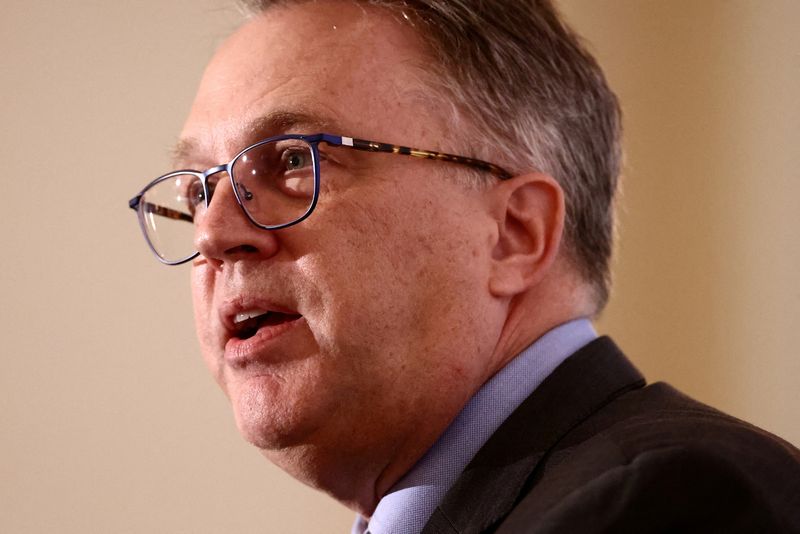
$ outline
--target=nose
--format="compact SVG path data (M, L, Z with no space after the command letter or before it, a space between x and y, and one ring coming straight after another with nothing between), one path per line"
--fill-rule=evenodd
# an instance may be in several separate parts
M196 250L214 266L220 268L225 264L245 260L264 260L277 253L279 245L275 232L262 229L254 225L248 218L237 201L229 177L223 173L218 176L219 180L208 207L197 218L194 238Z

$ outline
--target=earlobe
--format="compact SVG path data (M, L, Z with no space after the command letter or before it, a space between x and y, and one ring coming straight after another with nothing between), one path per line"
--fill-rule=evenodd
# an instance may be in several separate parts
M563 233L565 214L565 202L562 187L551 177L537 172L515 177L498 185L495 191L495 213L498 225L498 237L492 253L492 265L488 289L494 296L508 298L524 292L541 281L550 269L558 253Z

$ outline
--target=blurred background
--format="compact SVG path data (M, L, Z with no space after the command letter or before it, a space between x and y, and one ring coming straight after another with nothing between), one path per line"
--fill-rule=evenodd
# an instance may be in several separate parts
M77 532L308 533L348 532L353 513L286 477L238 437L226 402L201 363L193 333L187 268L166 268L157 263L146 247L127 200L151 178L167 169L168 150L180 129L203 68L219 41L236 27L240 14L223 0L143 0L138 2L2 0L0 23L0 148L7 173L0 198L1 245L0 496L0 531L11 533ZM694 397L800 444L800 276L800 98L800 3L795 0L561 0L562 10L594 50L625 107L626 155L613 299L598 328L614 337L651 380L667 380Z

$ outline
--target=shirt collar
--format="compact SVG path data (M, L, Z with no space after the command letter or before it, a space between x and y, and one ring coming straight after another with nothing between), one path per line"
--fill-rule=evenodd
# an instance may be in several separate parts
M380 501L370 521L357 517L352 529L352 534L415 534L420 532L438 504L469 462L508 416L569 356L596 338L597 335L589 319L581 318L563 324L549 331L523 351L481 387L432 447L415 465Z

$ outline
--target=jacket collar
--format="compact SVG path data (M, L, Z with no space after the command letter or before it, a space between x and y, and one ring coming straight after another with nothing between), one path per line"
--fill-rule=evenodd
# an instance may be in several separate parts
M608 337L601 337L585 346L566 360L511 415L480 450L445 496L424 529L422 534L477 534L494 525L509 513L520 496L526 482L549 450L574 427L622 393L645 385L643 377Z

